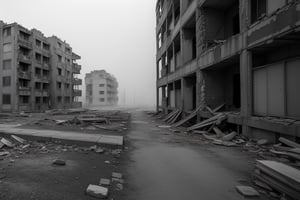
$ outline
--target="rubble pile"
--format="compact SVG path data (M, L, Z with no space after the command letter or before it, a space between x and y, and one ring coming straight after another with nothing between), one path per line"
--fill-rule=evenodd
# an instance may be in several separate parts
M81 109L71 110L55 110L46 112L51 116L29 123L31 124L29 125L48 126L60 127L60 126L73 128L76 127L81 129L90 130L92 131L101 129L104 130L119 131L123 131L128 129L126 126L128 121L130 117L129 113L126 113L118 111L97 111Z

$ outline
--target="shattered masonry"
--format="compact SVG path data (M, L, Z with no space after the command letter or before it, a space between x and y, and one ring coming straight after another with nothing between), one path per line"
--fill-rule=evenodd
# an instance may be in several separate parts
M240 132L250 137L267 138L272 142L281 135L295 137L300 137L300 94L297 86L300 85L300 58L299 30L300 22L300 1L242 0L219 1L207 0L158 0L156 9L157 17L156 33L157 37L157 108L167 114L176 109L183 109L183 117L187 116L189 112L199 107L204 108L208 106L214 109L225 102L225 106L222 111L228 112L227 122L239 127ZM197 119L210 117L207 112L200 111Z

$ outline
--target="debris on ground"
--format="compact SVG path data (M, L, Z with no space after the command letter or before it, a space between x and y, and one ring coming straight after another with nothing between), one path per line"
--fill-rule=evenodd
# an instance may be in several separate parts
M254 176L258 180L269 186L269 187L285 196L289 196L290 198L295 199L295 200L300 199L300 170L297 169L290 166L286 164L275 161L267 160L258 160L256 163L256 168Z
M243 195L243 196L248 197L255 197L259 196L259 194L253 187L247 186L236 186L237 191Z
M86 190L86 194L93 197L100 198L106 198L108 195L108 188L96 185L94 185L90 184Z
M62 166L66 165L66 161L61 159L57 159L53 161L53 164L56 165Z
M113 172L112 175L113 178L122 179L122 174L121 173Z
M110 180L110 179L101 178L99 183L102 187L102 185L105 186L109 186L111 181Z

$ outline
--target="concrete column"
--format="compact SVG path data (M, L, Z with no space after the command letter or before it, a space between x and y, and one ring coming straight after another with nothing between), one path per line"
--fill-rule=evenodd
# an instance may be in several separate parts
M185 89L186 85L184 77L182 77L181 80L181 109L184 110L184 106L185 100L184 102Z
M203 8L199 7L196 12L196 43L197 53L197 57L199 57L204 50L205 49L206 27L205 14L205 10Z
M252 91L252 53L246 50L243 50L240 56L240 64L241 94L241 116L244 120L245 119L249 118L252 114L252 106L253 108L252 101L253 96ZM247 125L243 125L243 134L250 136L250 129Z
M156 110L158 113L159 109L159 88L157 85L156 90Z
M203 108L204 108L206 104L205 101L205 82L203 73L199 68L196 73L196 107L198 108L200 105L202 109ZM200 116L198 113L197 117L197 121L200 121Z

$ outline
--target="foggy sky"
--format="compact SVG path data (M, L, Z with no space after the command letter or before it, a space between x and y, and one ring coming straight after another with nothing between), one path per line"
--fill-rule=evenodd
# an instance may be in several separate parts
M84 75L92 70L103 69L115 75L119 82L119 104L123 104L124 100L124 91L126 91L126 104L145 105L155 105L155 39L155 8L156 0L24 0L10 0L1 2L0 11L0 19L6 23L11 23L16 22L29 29L34 28L38 29L47 36L55 35L70 44L74 52L80 55L82 58L78 63L82 65L82 69L80 78L84 79ZM85 92L82 93L84 98Z

